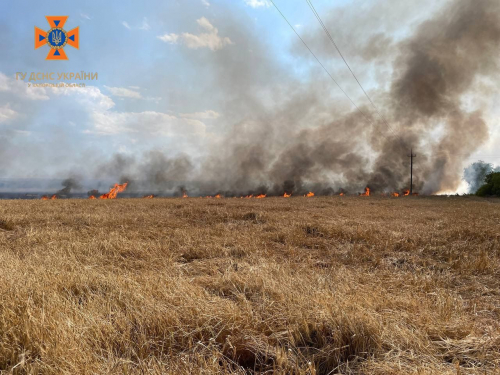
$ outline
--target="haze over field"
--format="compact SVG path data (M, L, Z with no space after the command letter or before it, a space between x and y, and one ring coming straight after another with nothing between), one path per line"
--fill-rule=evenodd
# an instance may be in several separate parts
M358 106L357 110L333 83L269 1L212 2L191 0L116 6L90 1L78 9L64 2L30 4L31 14L24 14L26 5L2 3L0 17L2 35L0 65L0 176L19 177L131 180L130 188L176 192L184 185L198 193L226 191L241 195L256 190L276 194L314 189L326 193L342 189L359 192L367 185L374 191L394 191L409 187L408 154L412 147L417 154L414 185L416 189L426 194L463 189L461 178L466 163L476 157L496 163L495 146L500 141L498 129L498 68L500 40L500 5L497 0L432 2L392 1L353 2L314 2L317 10L381 115L367 100L305 3L275 2L340 85ZM44 15L68 14L67 30L80 25L81 50L68 50L69 61L45 61L46 49L33 50L33 25L48 29ZM17 72L98 72L100 78L84 88L27 88L27 82L16 81L13 75Z

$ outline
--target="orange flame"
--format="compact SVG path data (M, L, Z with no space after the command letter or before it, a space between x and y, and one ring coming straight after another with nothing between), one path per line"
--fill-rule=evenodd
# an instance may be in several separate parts
M183 192L183 196L181 197L186 198L188 198L189 197L187 193L188 192Z
M292 194L290 194L292 193L288 194L285 192L283 196L284 197L286 198L291 197Z
M400 194L398 192L394 192L390 195L394 197L399 197Z
M52 195L49 199L49 197L45 195L41 197L41 200L54 200L58 199L57 196L58 195Z
M214 197L217 199L219 199L223 197L219 194L218 194Z
M266 194L260 194L258 195L254 198L261 199L266 197Z
M97 198L93 195L92 195L87 199L95 199Z
M244 198L252 198L253 196L253 194L249 194L251 195L248 195Z
M305 195L303 196L308 197L313 197L316 195L312 192L310 192Z
M100 199L114 199L116 198L118 193L125 191L126 187L127 187L128 183L123 183L125 184L115 184L113 188L111 188L109 192L100 196Z
M142 198L149 199L153 199L154 197L154 195L147 195Z
M371 188L367 187L365 188L365 192L359 195L364 196L370 196L370 189Z
M346 195L342 192L338 195L342 196Z
M410 192L409 190L404 190L403 194L405 195L403 196L407 196L411 193Z

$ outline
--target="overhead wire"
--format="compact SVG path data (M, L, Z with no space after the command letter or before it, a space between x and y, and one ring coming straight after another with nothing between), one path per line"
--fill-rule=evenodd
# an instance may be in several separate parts
M311 0L305 0L326 34L354 78L366 97L375 110L377 114L391 133L401 141L402 141L401 135L397 134L377 107L359 80L350 66L336 43L313 5ZM315 54L289 21L273 0L269 0L285 21L303 44L331 79L351 103L356 109L360 113L371 123L373 123L373 119L358 106L354 101L340 85L338 81L333 76ZM496 158L496 156L487 158Z
M316 10L311 0L306 0L306 1L314 15L330 41L333 45L340 56L353 77L372 106L377 114L387 127L390 132L397 136L394 131L394 130L389 124L387 120L382 114L377 107L359 80L351 67L348 63L334 39Z
M306 1L314 15L330 41L342 59L344 63L359 86L368 100L371 104L379 116L389 129L394 135L394 133L386 118L383 116L361 83L346 59L326 26L320 16L313 4L311 0L306 0ZM467 156L470 154L463 154L453 153L448 152L449 154ZM496 158L496 156L488 157L489 158Z
M370 116L368 115L359 108L353 100L347 93L340 85L319 59L314 53L303 39L298 33L292 25L281 11L277 6L273 0L270 1L286 22L297 36L312 55L316 60L331 79L348 99L353 105L366 119L370 121Z
M283 13L276 4L274 0L269 0L285 21L303 44L331 79L357 110L360 113L372 124L374 123L373 119L358 106L354 101L340 85L336 79L333 76L326 68L309 46L296 30ZM393 129L392 130L387 122L376 108L375 106L376 111L382 120L387 126L389 131L401 141L402 140L401 136L395 133ZM370 99L373 105L375 104Z

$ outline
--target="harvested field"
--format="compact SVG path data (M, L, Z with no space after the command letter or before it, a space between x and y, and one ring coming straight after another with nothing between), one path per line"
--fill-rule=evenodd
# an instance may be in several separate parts
M318 374L491 374L500 372L500 201L463 197L411 197L394 199L370 197L261 198L257 199L124 199L110 200L0 201L0 372L22 374L96 373L201 374L233 373Z

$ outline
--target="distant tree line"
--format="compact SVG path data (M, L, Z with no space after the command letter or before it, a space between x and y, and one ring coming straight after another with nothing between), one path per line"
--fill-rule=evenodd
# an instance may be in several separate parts
M469 185L469 193L484 197L487 196L500 196L500 167L494 168L491 163L486 163L482 161L478 161L465 168L464 173L464 179Z
M491 172L485 177L485 181L486 183L479 188L476 193L476 195L481 196L499 196L500 198L500 172Z

